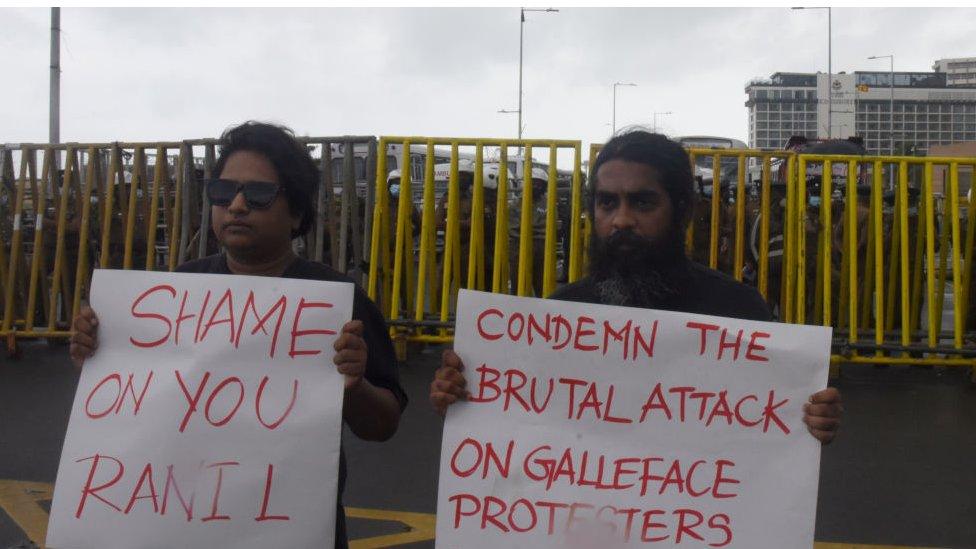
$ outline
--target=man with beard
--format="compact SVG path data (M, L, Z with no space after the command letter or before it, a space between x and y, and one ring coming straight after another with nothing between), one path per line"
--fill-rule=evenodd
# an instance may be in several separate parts
M684 237L693 209L693 177L688 156L681 146L662 135L638 130L613 137L602 149L593 166L594 181L590 189L590 214L593 225L588 276L553 293L551 299L686 312L761 321L773 320L768 306L757 291L719 272L690 261L684 254ZM826 445L834 438L842 411L840 393L833 387L811 395L804 409L804 420L811 434ZM461 371L464 367L456 353L447 349L430 388L430 401L437 412L443 415L450 404L469 397Z

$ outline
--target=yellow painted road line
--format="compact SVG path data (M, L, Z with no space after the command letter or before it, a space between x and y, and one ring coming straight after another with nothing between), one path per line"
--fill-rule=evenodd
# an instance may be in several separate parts
M5 480L0 479L0 507L24 532L29 539L40 545L45 542L48 519L48 515L40 505L39 501L50 500L53 496L53 485L46 483Z
M368 538L353 540L349 542L350 549L375 549L395 546L405 544L433 540L435 536L435 514L392 511L348 507L345 509L347 517L400 522L408 526L410 530L406 532Z
M34 543L42 544L46 538L48 515L38 502L53 499L53 485L48 483L8 480L0 479L0 507ZM353 540L349 544L351 549L377 549L424 541L435 540L435 514L346 507L346 517L364 519L400 522L408 528L406 532ZM813 549L925 549L919 547L823 542L816 542Z

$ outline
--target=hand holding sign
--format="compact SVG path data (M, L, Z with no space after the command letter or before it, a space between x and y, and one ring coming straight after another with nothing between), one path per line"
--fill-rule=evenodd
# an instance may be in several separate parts
M442 355L442 364L435 374L435 378L430 387L430 401L435 410L439 415L444 416L449 406L459 400L467 399L470 395L466 387L466 381L461 373L464 368L462 361L453 350L445 350Z
M98 319L93 310L88 306L84 306L80 310L77 316L73 319L72 326L73 333L70 342L69 354L75 367L79 369L83 366L85 360L93 355L98 346L97 334L98 324Z
M340 335L334 344L335 354L333 361L336 365L339 373L343 374L345 378L345 390L347 394L359 387L365 373L368 349L363 339L364 326L361 320L352 320L344 325Z

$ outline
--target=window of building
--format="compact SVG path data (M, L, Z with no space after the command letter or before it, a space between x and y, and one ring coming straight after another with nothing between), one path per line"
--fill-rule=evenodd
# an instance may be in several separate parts
M755 91L755 97L758 99L766 99L767 97L767 90L761 89Z

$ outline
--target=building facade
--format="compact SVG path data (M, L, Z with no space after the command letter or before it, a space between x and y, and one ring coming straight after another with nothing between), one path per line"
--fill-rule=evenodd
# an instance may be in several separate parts
M896 72L892 76L890 72L862 72L832 74L831 80L826 73L776 73L767 79L755 79L746 86L750 147L768 150L781 149L791 135L803 135L811 138L860 136L871 154L903 154L907 151L925 153L930 146L976 140L976 84L949 86L947 72L918 73Z
M976 86L976 57L970 57L966 58L959 58L943 59L937 60L933 66L934 71L946 74L948 86Z

